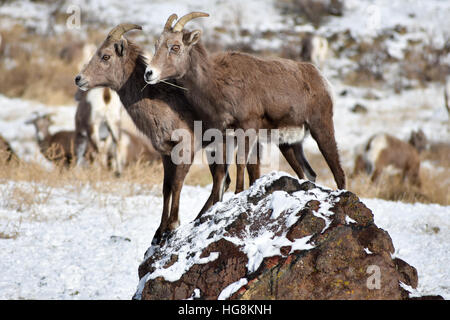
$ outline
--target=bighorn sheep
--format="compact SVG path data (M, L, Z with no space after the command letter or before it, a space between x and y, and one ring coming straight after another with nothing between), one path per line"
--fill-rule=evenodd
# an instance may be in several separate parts
M425 149L427 141L423 132L420 129L418 132L412 131L409 143L401 140L388 134L384 133L377 134L371 137L365 145L362 154L358 154L355 160L354 175L364 172L371 174L372 183L376 181L383 171L389 171L390 168L401 170L403 182L407 179L413 184L420 187L421 184L419 175L420 163L420 158L419 153Z
M135 29L142 30L140 26L132 24L121 24L111 30L106 39L100 46L95 54L83 70L75 79L75 83L83 90L88 90L100 86L109 87L117 92L125 108L140 131L150 138L155 149L161 154L164 170L163 193L163 211L160 225L154 237L154 242L159 243L164 233L175 228L180 224L178 215L180 192L186 175L189 169L196 150L202 147L198 141L194 145L193 133L195 116L182 91L166 84L162 84L147 86L144 80L144 73L147 65L140 49L135 44L123 37L127 31ZM210 168L213 175L213 186L211 194L200 213L204 212L213 204L221 199L223 193L227 188L230 182L225 165L211 164ZM172 153L177 146L182 146L181 150L190 150L188 163L173 163L172 158ZM190 135L189 140L174 136L178 129Z
M320 36L311 33L307 33L301 42L301 47L300 56L303 61L310 62L314 64L321 69L323 68L326 59L328 54L328 41L324 38Z
M143 141L144 137L139 137L134 125L123 107L119 97L116 92L108 88L94 88L86 92L79 90L74 98L79 101L75 118L75 129L76 133L75 148L78 165L82 165L87 157L88 150L93 150L103 165L108 166L111 164L116 174L120 175L123 171L123 167L131 163L127 162L133 159L137 161L139 154L132 155L133 152L137 152L146 158L141 160L156 160L159 156L150 144ZM132 141L138 144L134 147L126 144Z
M18 159L15 153L6 139L0 135L0 163L7 163L14 159Z
M183 30L185 24L194 18L210 16L207 14L194 12L184 16L172 27L172 23L178 17L174 14L170 16L159 39L156 43L156 51L145 73L145 82L152 84L176 78L177 84L187 89L185 93L187 99L207 124L224 132L229 128L246 130L279 129L280 150L299 177L303 178L305 172L310 180L314 180L316 176L303 155L302 142L307 132L311 133L334 176L338 188L345 188L345 175L341 166L334 134L333 115L333 99L330 84L313 64L283 59L264 59L240 52L228 52L209 55L202 43L200 30L189 31Z
M66 167L70 166L74 158L75 131L60 131L50 135L49 127L52 123L51 116L50 114L39 115L36 113L34 117L25 123L34 125L36 132L36 139L42 154L49 160L59 165L63 165Z

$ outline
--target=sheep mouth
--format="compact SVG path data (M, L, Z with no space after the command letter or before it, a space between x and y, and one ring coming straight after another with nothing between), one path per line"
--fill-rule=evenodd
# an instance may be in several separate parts
M150 80L146 80L145 79L146 83L153 85L158 83L159 82L161 81L158 79L152 79Z
M83 91L87 91L89 89L88 85L88 81L83 81L85 82L80 83L77 85L79 89Z

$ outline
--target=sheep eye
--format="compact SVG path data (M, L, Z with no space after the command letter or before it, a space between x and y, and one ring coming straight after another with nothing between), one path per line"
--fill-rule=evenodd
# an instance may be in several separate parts
M102 60L107 61L110 59L110 55L106 55L106 54L102 56Z
M171 51L175 52L175 53L179 52L180 48L180 46L178 45L174 45L171 47Z

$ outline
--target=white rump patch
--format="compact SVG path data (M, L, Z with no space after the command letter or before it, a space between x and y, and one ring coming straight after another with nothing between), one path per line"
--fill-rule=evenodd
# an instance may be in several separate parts
M283 128L279 128L279 143L282 144L293 144L298 143L303 141L306 135L306 131L304 127L287 127Z

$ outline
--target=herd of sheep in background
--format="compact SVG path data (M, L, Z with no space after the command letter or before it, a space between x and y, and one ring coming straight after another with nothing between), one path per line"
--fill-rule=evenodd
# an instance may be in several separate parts
M189 104L194 100L212 102L208 97L186 98L187 93L164 84L152 83L152 69L147 67L147 62L138 46L122 37L127 31L141 28L137 25L123 24L113 29L98 49L101 54L92 55L93 49L91 45L83 45L80 50L83 62L90 61L76 81L79 88L74 98L78 103L75 118L75 130L50 133L52 114L34 114L26 123L35 126L36 140L41 152L47 159L64 167L87 166L96 161L109 168L117 175L122 174L124 168L132 163L162 161L164 168L163 194L164 200L162 220L154 239L158 242L167 230L172 230L179 225L178 213L180 192L190 164L175 165L170 158L174 145L171 134L176 129L184 128L193 135L193 122L197 116L192 110L201 113L208 113ZM345 188L345 176L342 171L334 139L332 112L332 101L327 82L318 70L323 66L327 56L328 44L325 38L309 34L302 40L301 59L313 64L301 64L303 81L307 84L302 88L292 78L290 92L297 90L298 97L291 93L293 100L305 100L307 96L321 99L320 104L304 103L304 107L283 112L276 101L272 106L265 105L265 114L270 115L271 129L280 129L282 142L279 149L298 176L303 178L303 171L311 181L316 178L303 153L301 140L310 131L334 175L338 188ZM356 156L352 176L364 172L370 175L372 181L376 181L382 172L392 167L401 171L403 180L420 187L421 183L419 176L420 160L419 153L426 148L427 140L423 132L420 130L411 134L410 140L406 142L388 134L382 133L372 136ZM200 212L199 216L220 199L230 183L227 168L213 163L210 168L213 178L213 185L210 197ZM184 41L191 41L193 46L199 42L200 33L184 31L184 24L191 19L202 15L182 17L173 28L172 23L177 17L173 14L168 20L163 32L164 41L175 41L180 32ZM98 66L106 55L110 60L114 54L125 59L117 59L114 72L116 79L108 81L99 71ZM0 136L0 161L7 163L19 159L8 142ZM260 176L259 162L255 165L237 165L237 180L246 168L252 182ZM268 125L255 118L247 127L248 118L243 119L235 118L232 125L242 128L263 128ZM280 59L272 63L292 75L299 64ZM229 120L216 113L206 116L209 127L219 126ZM226 54L219 60L222 65L236 61L236 53ZM278 86L273 83L257 82L263 92ZM230 92L243 96L235 87L232 91L208 92L223 97ZM324 107L320 117L316 117L314 109L309 110L307 105ZM450 104L450 81L445 90L447 110ZM192 160L196 151L207 145L191 145ZM257 114L258 110L253 110L241 99L243 109ZM89 85L83 81L87 71L92 72ZM237 181L236 192L243 190L243 181ZM69 60L72 51L68 50L60 53ZM252 102L258 99L258 91L243 93L256 95ZM244 63L250 55L242 55ZM285 130L294 126L297 131ZM293 139L292 134L300 135ZM252 64L252 58L246 62ZM119 79L128 79L125 83ZM289 99L286 93L283 99ZM183 21L179 28L179 21Z

